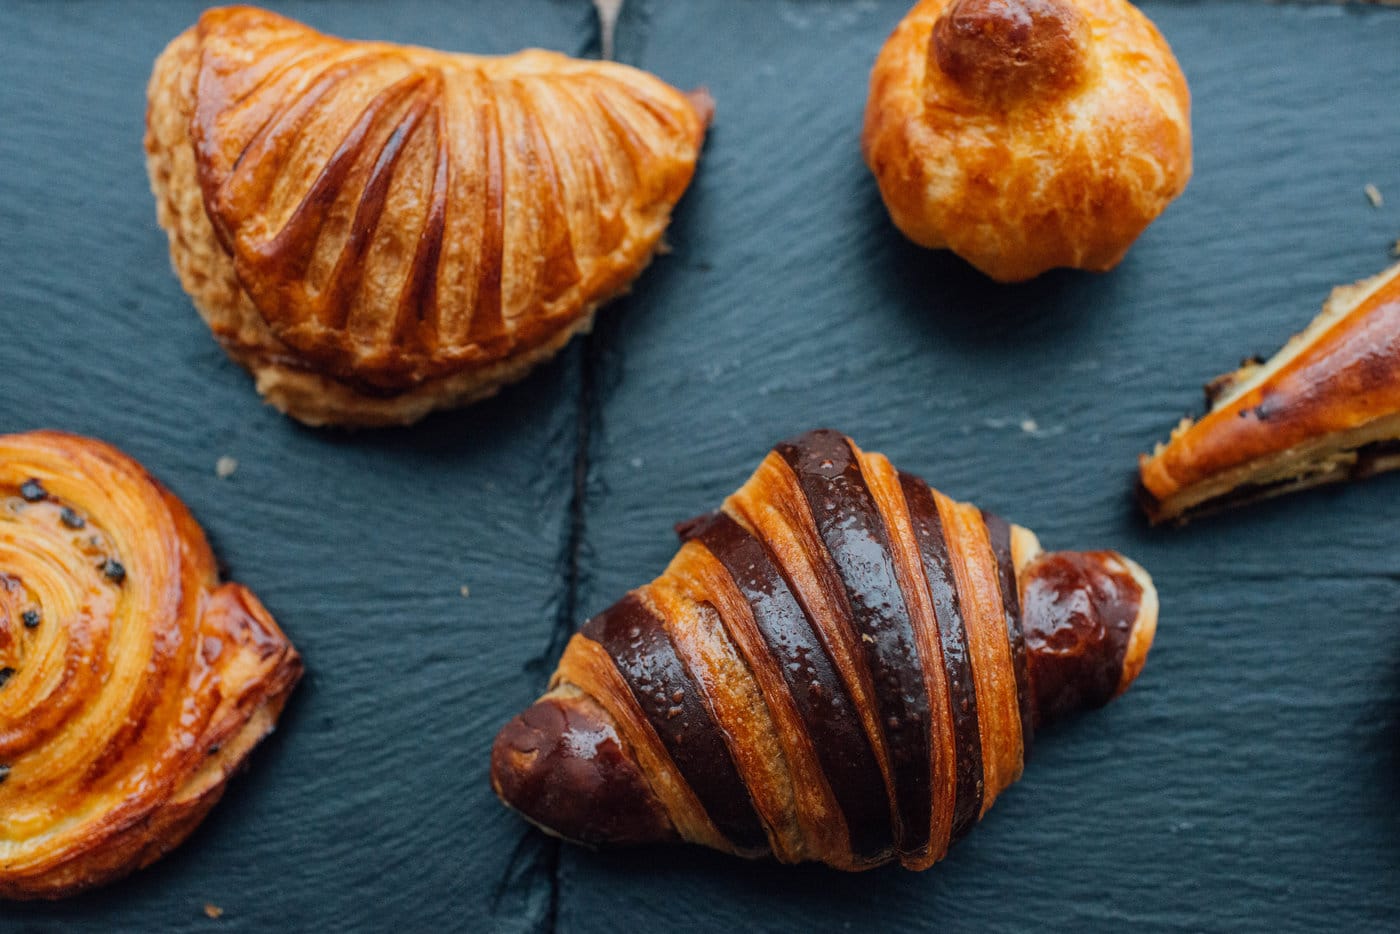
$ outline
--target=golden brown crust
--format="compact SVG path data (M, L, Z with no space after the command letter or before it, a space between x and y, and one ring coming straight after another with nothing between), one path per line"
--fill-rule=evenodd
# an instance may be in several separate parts
M743 856L771 854L782 862L819 861L843 870L862 870L893 861L917 870L934 864L1022 771L1028 718L1042 722L1110 700L1140 672L1156 623L1156 596L1146 572L1112 552L1042 554L1032 534L945 497L835 432L817 431L779 445L719 511L677 526L685 543L662 575L585 624L568 645L545 698L502 730L492 761L492 785L506 803L549 831L594 843L689 841Z
M149 88L146 147L152 185L178 274L220 343L256 377L259 391L282 410L309 424L381 425L413 421L430 410L474 402L519 377L590 325L596 307L625 289L653 255L674 205L690 182L711 104L703 94L691 98L635 68L532 50L497 58L452 54L414 47L333 39L285 18L249 6L209 10L159 56Z
M1018 282L1060 265L1100 271L1116 266L1141 231L1183 190L1191 174L1189 91L1171 50L1151 22L1124 0L922 0L901 22L883 48L873 70L861 146L893 220L909 238L924 246L950 249L996 280Z
M1399 264L1370 279L1335 290L1316 320L1266 363L1248 363L1235 373L1216 379L1207 389L1212 408L1201 420L1181 422L1168 443L1139 459L1144 505L1153 522L1178 520L1220 506L1394 467L1393 459L1364 455L1400 437L1400 268Z
M968 504L955 502L936 492L935 497L946 530L959 547L950 549L968 635L970 653L975 660L973 668L977 699L985 784L980 813L985 814L999 794L1021 776L1025 756L1017 697L1017 687L1004 621L1002 599L998 589L996 564L981 511Z
M52 431L0 437L0 668L6 672L0 691L0 898L57 898L106 882L150 863L182 842L219 798L227 781L274 724L302 669L299 656L256 597L238 584L219 584L214 559L199 527L184 506L135 462L100 442Z

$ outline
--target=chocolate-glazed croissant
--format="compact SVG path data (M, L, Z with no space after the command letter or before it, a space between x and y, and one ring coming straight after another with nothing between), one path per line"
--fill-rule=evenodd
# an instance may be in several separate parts
M1017 282L1061 266L1101 271L1115 266L1140 234L1185 187L1192 171L1188 86L1169 47L1152 23L1126 0L921 0L898 26L879 54L871 79L861 146L894 222L907 237L923 246L950 249L993 279Z
M492 752L491 783L504 802L549 832L588 844L683 840L746 856L770 854L785 862L812 860L853 871L895 860L919 870L939 860L1019 775L1034 732L1052 720L1105 703L1126 688L1141 670L1155 630L1158 601L1149 577L1138 565L1112 552L1042 552L1033 533L946 497L837 433L822 429L779 444L721 509L678 526L684 544L664 574L589 621L568 645L546 695L501 730Z
M220 584L206 538L185 507L136 463L106 444L52 431L0 437L0 898L53 898L71 894L145 866L181 843L220 797L228 779L272 727L302 671L300 657L253 594L237 584Z
M236 7L211 10L168 46L155 64L149 90L145 149L160 222L169 234L172 260L183 284L225 350L253 373L266 399L303 422L372 425L411 422L433 409L467 404L519 378L590 324L597 306L625 289L647 263L692 176L712 104L702 92L689 98L653 76L626 66L531 50L504 57L470 56L408 46L339 40L261 9Z

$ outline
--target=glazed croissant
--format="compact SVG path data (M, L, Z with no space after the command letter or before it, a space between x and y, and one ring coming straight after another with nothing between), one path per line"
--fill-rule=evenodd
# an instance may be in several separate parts
M147 865L182 842L219 798L229 777L273 726L302 669L299 657L257 598L238 584L219 584L213 556L198 525L180 502L132 460L105 444L66 434L40 432L0 437L0 898L50 898L68 895Z
M822 429L779 444L720 510L677 526L684 545L663 575L586 623L568 645L546 695L501 730L492 752L491 783L504 802L552 834L591 844L683 840L750 857L770 853L785 862L813 860L851 871L895 860L919 870L939 860L1019 775L1034 732L1054 719L1108 702L1137 677L1155 632L1158 600L1143 569L1113 552L1042 552L1033 533L942 495L836 432Z
M412 422L432 409L468 404L519 378L590 324L596 307L625 288L654 255L673 208L691 179L712 105L703 91L689 98L653 76L629 67L534 50L503 57L471 56L383 43L342 41L256 7L211 9L161 53L150 81L145 144L153 192L181 282L227 352L255 375L258 389L271 403L307 424L375 425Z
M1103 271L1116 265L1139 235L1185 187L1192 171L1188 87L1172 52L1152 23L1126 0L921 0L898 26L881 51L872 74L861 146L895 225L918 245L951 250L994 279L1017 282L1061 266Z
M1400 467L1400 267L1400 263L1373 277L1333 290L1320 315L1267 362L1250 361L1237 371L1215 379L1205 388L1209 410L1200 420L1184 419L1173 431L1169 442L1139 459L1141 499L1151 522L1183 522L1205 513L1314 486L1368 476Z

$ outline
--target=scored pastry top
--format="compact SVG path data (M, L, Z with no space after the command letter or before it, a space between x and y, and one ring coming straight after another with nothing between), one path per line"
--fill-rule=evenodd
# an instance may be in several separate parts
M534 49L498 58L384 43L340 40L259 8L233 7L207 11L192 32L198 58L190 131L205 206L221 247L231 255L237 278L276 339L321 371L369 392L394 392L540 348L624 287L651 257L675 203L691 179L707 120L706 104L637 69Z

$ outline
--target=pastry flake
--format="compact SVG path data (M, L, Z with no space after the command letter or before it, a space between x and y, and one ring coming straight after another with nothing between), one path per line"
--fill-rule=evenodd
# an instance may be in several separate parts
M255 375L258 389L273 405L309 424L379 425L412 422L433 409L462 405L492 394L559 350L573 335L588 328L597 307L626 288L654 254L673 208L692 177L712 105L703 91L689 97L638 69L533 49L502 57L475 56L386 43L344 41L258 8L213 8L168 46L156 62L148 93L146 153L159 215L180 280L225 350Z

